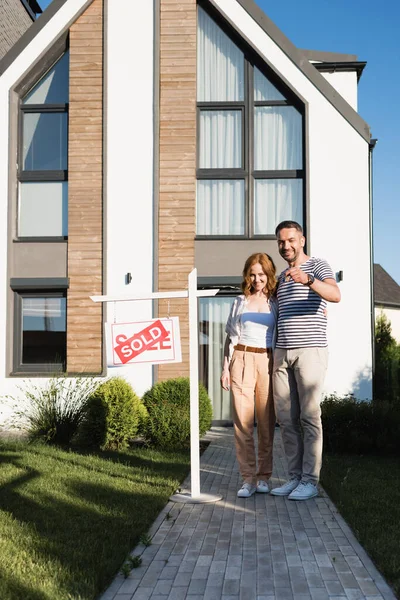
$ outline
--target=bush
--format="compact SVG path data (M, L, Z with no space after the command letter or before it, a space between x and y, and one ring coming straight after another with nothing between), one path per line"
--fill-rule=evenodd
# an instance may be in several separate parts
M18 388L22 394L20 398L6 397L14 403L15 414L12 418L12 425L16 428L27 433L30 440L39 440L49 444L66 445L70 443L78 428L83 418L87 400L94 391L98 384L93 378L69 378L61 376L49 379L43 387L29 382L24 386Z
M189 378L177 378L157 383L145 393L142 400L148 411L148 417L143 437L152 445L169 449L179 449L188 447L190 440L190 383ZM211 428L212 414L212 405L205 387L199 382L199 433L201 437Z
M140 400L129 383L121 377L114 377L99 385L99 386L88 400L86 407L83 421L78 434L78 444L105 449L121 449L126 448L131 440L137 436L143 413Z
M321 405L324 436L324 448L328 451L339 453L366 454L370 453L387 455L400 453L400 437L398 433L400 429L400 405L379 401L359 401L350 395L341 398L334 395L326 397Z

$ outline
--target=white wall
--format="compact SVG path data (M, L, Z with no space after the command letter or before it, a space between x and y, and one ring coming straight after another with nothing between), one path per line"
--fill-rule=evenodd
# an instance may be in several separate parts
M356 111L358 107L357 100L357 95L358 91L357 86L357 76L356 72L341 72L332 73L324 72L320 73Z
M375 306L375 320L382 313L386 315L391 324L391 329L393 338L400 344L400 308L392 308L384 307L386 308Z
M372 394L371 371L372 359L370 266L368 164L368 144L278 46L266 34L243 8L234 0L214 0L224 14L240 28L243 35L307 103L309 119L307 137L309 165L308 176L310 209L309 254L327 259L335 272L342 270L344 275L343 283L339 283L343 300L337 305L329 305L329 329L330 363L326 379L325 392L342 394L352 392L361 398L370 398Z
M154 9L152 1L137 3L130 0L108 0L106 13L108 17L106 25L106 144L106 254L106 294L117 295L134 295L153 292L153 88L154 66ZM153 318L151 302L108 303L107 319L112 322L115 316L118 321L139 321ZM128 367L109 369L109 375L121 374L131 382L136 392L140 395L152 385L152 367L146 363ZM128 271L132 276L132 283L127 285L124 280ZM132 27L140 22L140 26Z

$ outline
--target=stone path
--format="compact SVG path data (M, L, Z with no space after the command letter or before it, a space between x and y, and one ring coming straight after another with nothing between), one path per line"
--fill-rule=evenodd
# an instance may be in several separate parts
M183 504L169 502L154 523L149 533L152 537L152 543L149 547L138 546L131 553L142 556L142 565L132 571L126 580L119 574L99 600L346 600L395 600L395 596L330 500L321 488L319 497L304 502L296 502L267 494L256 494L248 499L236 498L241 482L235 458L232 428L213 428L206 437L212 442L201 457L201 493L222 494L223 500L212 504ZM277 429L274 447L274 470L272 481L273 488L286 480L285 462L279 431ZM189 477L182 486L190 490Z

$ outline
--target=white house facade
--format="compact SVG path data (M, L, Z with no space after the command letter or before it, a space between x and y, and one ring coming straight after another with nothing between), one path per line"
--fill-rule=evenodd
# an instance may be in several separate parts
M296 219L304 226L308 254L327 259L336 274L343 301L328 308L330 359L325 392L372 398L373 315L371 244L371 140L368 126L357 113L357 82L364 64L349 55L297 50L252 0L154 0L138 5L128 0L54 0L48 9L0 62L0 130L9 134L0 137L0 306L7 319L0 324L0 394L13 393L23 378L47 379L53 372L104 377L122 373L140 396L157 380L188 374L188 322L186 301L110 303L102 307L89 300L93 294L132 295L186 288L188 272L197 267L200 288L220 288L216 298L200 300L200 375L212 398L216 423L231 420L229 395L219 389L224 325L247 256L259 250L271 254L279 271L285 266L277 251L274 228L282 219ZM183 363L156 367L144 364L111 370L105 364L104 322L109 321L135 321L176 313L181 319Z

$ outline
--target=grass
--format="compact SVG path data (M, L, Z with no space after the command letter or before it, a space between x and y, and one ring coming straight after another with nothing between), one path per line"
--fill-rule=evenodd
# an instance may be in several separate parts
M0 442L0 600L93 600L104 590L121 568L128 554L147 532L157 515L167 502L170 495L179 487L189 470L189 452L176 453L139 448L123 452L111 452L92 455L63 450L49 446L20 443Z
M321 480L322 485L377 567L400 598L400 462L397 457L387 457L325 454Z

